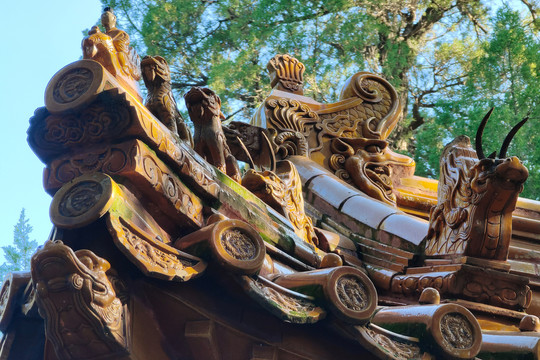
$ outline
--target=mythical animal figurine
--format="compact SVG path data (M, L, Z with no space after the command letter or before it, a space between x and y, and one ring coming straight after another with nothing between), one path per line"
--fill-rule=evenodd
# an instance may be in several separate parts
M301 179L296 168L293 163L287 160L276 162L276 168L275 172L269 171L257 172L251 169L246 173L242 179L242 185L289 220L294 227L297 235L305 241L318 246L317 236L311 220L305 213Z
M88 36L84 38L82 42L83 54L83 58L97 61L107 69L111 74L115 76L119 75L121 67L118 58L117 53L112 38L106 34L101 32L98 26L93 26L88 33Z
M512 230L512 213L515 208L518 195L523 190L523 184L528 176L528 170L517 157L506 158L507 149L514 135L527 120L526 117L512 129L505 139L497 158L495 152L486 158L482 148L482 132L493 109L491 109L481 122L476 137L476 153L472 148L468 137L461 135L444 148L440 162L441 176L438 189L438 205L431 210L429 228L426 247L426 255L438 257L454 257L462 255L487 259L504 261L507 259Z
M208 88L194 87L184 96L189 115L194 125L194 147L195 151L213 165L238 182L242 181L236 158L232 155L228 145L222 128L221 121L225 117L221 111L221 101L218 95Z
M191 133L184 120L177 108L177 105L172 93L170 80L171 80L169 67L165 59L160 56L145 56L141 63L141 67L143 79L148 92L145 105L155 117L159 119L173 134L178 134L180 138L188 143L193 147L193 141Z

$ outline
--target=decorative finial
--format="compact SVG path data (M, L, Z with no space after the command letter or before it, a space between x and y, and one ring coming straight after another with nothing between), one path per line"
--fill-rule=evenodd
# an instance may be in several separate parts
M305 66L297 59L287 54L279 54L270 60L267 66L271 80L271 85L273 88L277 85L279 90L288 91L296 94L303 95L303 74L305 70Z

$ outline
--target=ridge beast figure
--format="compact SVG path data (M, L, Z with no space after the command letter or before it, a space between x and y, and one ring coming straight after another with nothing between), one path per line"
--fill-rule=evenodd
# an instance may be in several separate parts
M304 199L302 193L302 185L300 176L294 164L287 160L277 162L275 171L269 171L257 172L252 169L248 170L242 179L242 185L252 192L258 197L277 211L291 222L295 229L296 234L305 241L316 246L319 244L311 218L305 214L304 207Z
M507 259L512 230L512 213L515 209L518 196L528 175L528 170L517 157L506 157L506 153L513 137L528 118L523 119L509 132L502 145L497 158L495 151L486 158L482 148L482 132L493 110L491 108L482 121L476 133L476 153L472 148L468 137L460 136L447 145L443 151L440 162L441 175L438 191L438 205L431 210L429 227L426 246L426 256L453 257L460 255L503 261Z
M172 132L179 135L180 139L186 142L193 148L193 141L191 133L184 120L177 108L177 105L172 93L170 71L169 67L165 59L160 56L145 56L141 63L142 74L145 85L148 89L148 93L145 104L149 111L157 118Z
M189 115L194 125L194 148L196 152L204 158L211 164L215 166L239 183L241 182L241 178L239 168L235 158L232 154L227 143L220 120L225 118L221 110L221 101L218 95L208 88L193 87L189 92L184 95L185 100Z

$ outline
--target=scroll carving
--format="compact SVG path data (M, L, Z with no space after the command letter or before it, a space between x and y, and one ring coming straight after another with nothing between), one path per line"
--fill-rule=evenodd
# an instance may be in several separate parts
M77 177L87 173L98 171L111 175L122 173L125 169L134 167L133 160L128 157L131 154L121 147L114 146L94 150L93 152L88 152L58 159L52 162L46 170L45 177L45 187L47 191L55 191L63 185Z
M489 276L481 272L466 272L459 280L459 289L463 297L481 303L485 303L506 308L520 310L528 308L531 302L532 296L530 288L525 283L511 279L507 279Z
M523 184L528 176L528 169L515 157L506 158L501 149L500 158L483 157L481 146L481 133L491 112L483 120L477 136L477 153L472 149L469 138L465 136L459 137L446 146L442 153L440 165L441 171L438 194L438 205L431 210L429 230L427 237L426 254L433 256L455 256L464 255L488 259L505 261L507 259L512 230L512 213L515 208L518 195L523 190ZM507 148L512 137L507 137L503 146ZM508 134L512 135L518 130L514 129ZM476 155L480 152L480 160Z
M270 171L258 172L250 169L242 179L242 185L259 197L263 201L287 218L292 224L297 235L305 241L311 244L317 244L318 242L311 219L305 214L301 180L295 166L289 161L285 160L277 163L276 169L276 173Z
M432 288L437 290L442 294L457 293L456 274L452 272L446 272L444 273L432 273L404 275L398 275L393 278L391 284L392 292L402 294L406 296L412 296L416 297L420 295L425 288Z
M115 243L122 252L144 273L149 276L157 278L184 282L202 273L206 268L206 263L198 258L182 252L172 247L160 242L156 241L144 231L132 223L110 214L107 219L108 227Z
M45 320L47 338L53 345L57 355L60 359L100 358L106 356L121 356L129 354L130 325L127 310L115 293L113 286L106 273L110 266L106 260L97 256L89 250L79 250L75 252L60 242L48 242L32 257L32 279L36 288L36 297L40 313Z
M486 273L468 265L455 271L397 275L392 279L391 288L392 292L407 296L416 297L420 295L424 289L431 287L439 291L441 296L450 297L458 297L471 300L480 303L484 303L505 308L521 310L528 307L530 303L532 294L530 289L523 280L519 281L514 278L504 278L505 274L499 275L495 273Z
M351 108L350 117L364 119L362 126L363 131L361 137L372 138L376 138L384 140L388 137L400 118L401 114L399 108L400 104L398 98L397 93L390 83L383 78L377 75L365 72L359 72L348 79L340 94L340 100L344 100L350 98L358 98L364 101L363 106Z
M187 217L190 221L199 226L203 224L202 215L202 203L187 187L178 180L174 174L169 172L163 164L152 156L147 155L142 158L142 167L143 173L155 190L164 195L168 202L173 205L176 210Z
M42 153L46 159L53 154L62 154L71 149L112 140L126 133L136 117L136 110L126 105L113 102L94 102L79 113L75 113L59 115L50 114L44 109L40 111L30 120L31 126L28 132L28 140L36 152Z

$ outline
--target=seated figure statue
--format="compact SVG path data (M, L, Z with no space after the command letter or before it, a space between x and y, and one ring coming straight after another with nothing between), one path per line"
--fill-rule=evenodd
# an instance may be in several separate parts
M140 59L134 49L129 46L129 36L123 31L115 28L116 18L111 9L107 7L102 16L102 23L107 32L103 33L98 26L93 26L86 37L82 41L83 59L93 60L99 63L110 73L125 86L133 90L133 94L140 98L137 81L141 79Z
M106 7L101 17L101 22L105 30L107 35L111 37L115 48L117 52L118 59L122 70L127 75L138 81L141 77L140 66L140 60L134 49L130 47L130 39L128 34L124 31L116 28L116 17L111 7Z

